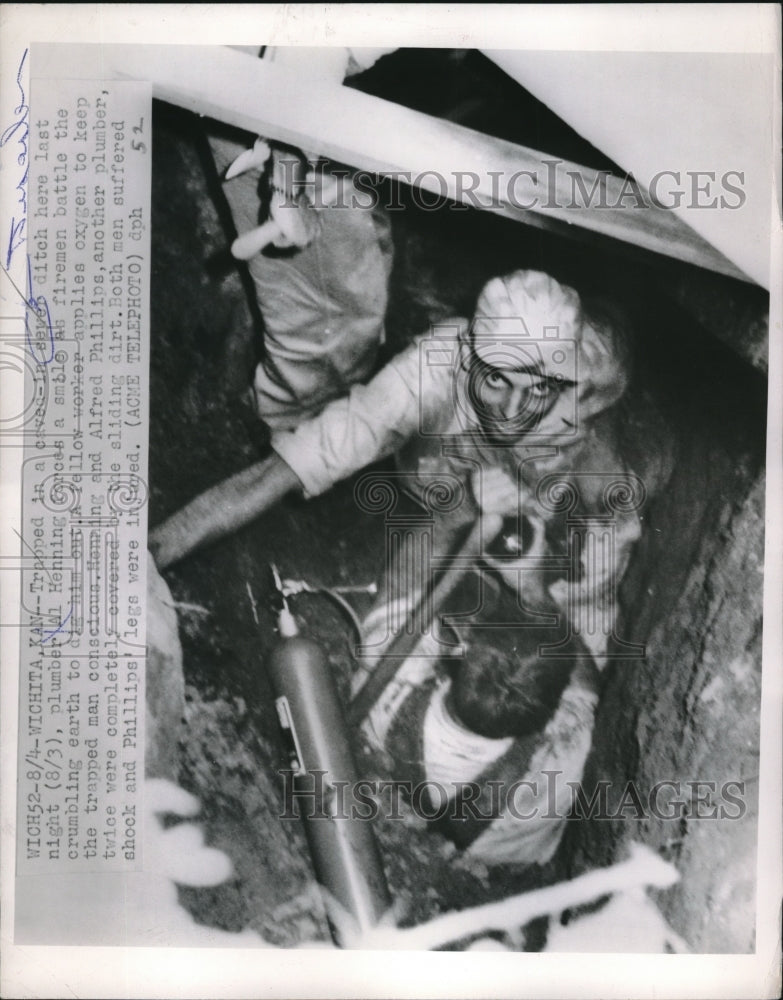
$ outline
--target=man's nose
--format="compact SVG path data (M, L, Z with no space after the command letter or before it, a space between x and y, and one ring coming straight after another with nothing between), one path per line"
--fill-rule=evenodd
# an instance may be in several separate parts
M521 387L513 387L509 392L503 407L503 413L505 418L509 420L517 416L521 409L524 400L525 390Z

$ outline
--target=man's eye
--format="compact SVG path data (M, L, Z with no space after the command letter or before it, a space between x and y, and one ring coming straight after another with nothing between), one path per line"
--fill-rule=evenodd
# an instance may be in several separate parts
M557 386L550 383L546 380L540 382L531 384L528 391L531 396L539 399L547 397L551 393L557 391Z

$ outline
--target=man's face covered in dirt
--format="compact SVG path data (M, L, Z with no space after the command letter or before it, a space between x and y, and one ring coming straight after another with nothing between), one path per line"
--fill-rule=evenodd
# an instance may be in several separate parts
M470 344L465 356L469 402L489 440L498 444L511 444L521 439L532 443L565 446L578 442L591 418L613 404L623 394L628 380L624 349L619 332L584 317L578 293L541 272L519 271L506 277L492 279L481 292L470 334Z

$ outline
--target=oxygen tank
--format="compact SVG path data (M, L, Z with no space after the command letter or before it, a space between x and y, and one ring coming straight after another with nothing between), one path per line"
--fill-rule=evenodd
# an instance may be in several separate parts
M335 943L346 948L363 932L376 926L390 910L391 902L371 821L365 818L367 806L352 816L352 792L359 778L348 741L348 731L326 654L316 642L300 634L275 575L282 604L278 617L280 639L272 651L267 664L275 695L279 719L289 741L294 800L305 831L317 880L323 889L326 909Z

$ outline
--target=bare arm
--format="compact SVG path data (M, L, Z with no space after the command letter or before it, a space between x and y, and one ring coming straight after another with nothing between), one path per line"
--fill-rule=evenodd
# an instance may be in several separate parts
M201 494L152 531L149 537L149 548L159 569L163 569L180 560L191 552L211 543L241 528L271 508L290 491L302 488L300 480L287 463L274 452L270 457L253 465Z

